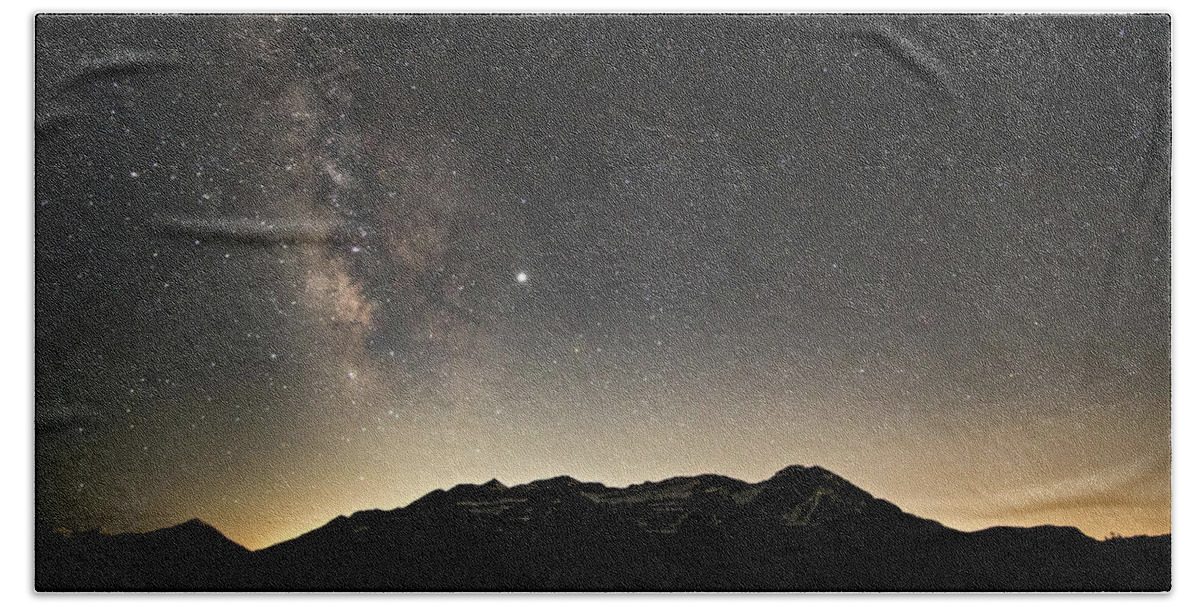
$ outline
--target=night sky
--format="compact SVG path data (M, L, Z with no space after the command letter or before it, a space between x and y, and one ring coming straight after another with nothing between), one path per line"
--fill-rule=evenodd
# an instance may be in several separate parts
M44 17L37 19L35 205L36 519L41 526L149 530L199 516L249 548L267 546L359 509L399 507L436 488L497 478L509 485L562 474L615 486L705 472L759 482L787 464L820 464L903 509L961 529L1050 523L1077 526L1092 536L1170 532L1170 21L1164 16L1034 17Z

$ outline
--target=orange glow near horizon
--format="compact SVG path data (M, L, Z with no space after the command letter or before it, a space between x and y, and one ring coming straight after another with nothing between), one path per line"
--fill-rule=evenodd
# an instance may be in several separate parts
M463 409L448 415L432 411L394 429L391 441L346 441L325 450L290 482L274 481L269 492L245 479L218 492L179 497L179 504L158 503L160 527L198 515L237 542L255 550L313 530L335 517L361 510L399 508L435 489L496 478L510 486L564 474L617 487L680 476L715 473L753 482L762 481L789 464L820 465L909 512L967 532L998 525L1029 526L1048 524L1077 527L1090 537L1170 533L1170 479L1169 452L1154 458L1138 457L1138 446L1170 431L1166 420L1111 422L1118 408L1096 407L1090 412L1020 427L1021 433L965 425L953 430L923 419L904 429L841 422L843 431L833 434L822 431L836 422L816 416L798 418L783 413L766 417L765 432L754 433L730 419L695 419L687 429L674 424L645 425L635 418L610 422L606 429L579 427L569 436L552 428L494 429L487 411ZM1090 452L1100 455L1090 459L1079 456Z

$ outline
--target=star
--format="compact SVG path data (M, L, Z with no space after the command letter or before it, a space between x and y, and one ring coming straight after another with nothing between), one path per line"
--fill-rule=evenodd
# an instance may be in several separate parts
M527 284L529 280L528 274L523 271L521 271L516 274L515 279L518 284Z

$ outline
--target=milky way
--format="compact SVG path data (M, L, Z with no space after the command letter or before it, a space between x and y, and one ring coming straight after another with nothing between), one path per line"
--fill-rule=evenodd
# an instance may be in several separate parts
M966 530L999 524L1074 524L1093 536L1170 531L1170 26L1166 16L936 17L40 17L36 43L36 446L38 522L53 527L147 530L199 516L250 548L269 545L359 509L399 507L436 488L497 478L511 485L560 474L617 485L709 471L758 482L789 463L819 464L907 510Z

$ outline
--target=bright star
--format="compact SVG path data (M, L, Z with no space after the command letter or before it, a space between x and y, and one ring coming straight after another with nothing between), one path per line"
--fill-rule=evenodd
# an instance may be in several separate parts
M529 279L527 273L523 272L518 272L515 278L518 283L523 284L527 283Z

